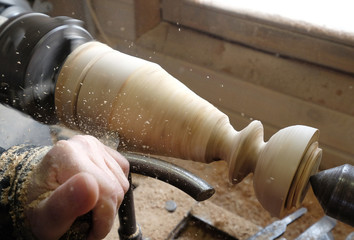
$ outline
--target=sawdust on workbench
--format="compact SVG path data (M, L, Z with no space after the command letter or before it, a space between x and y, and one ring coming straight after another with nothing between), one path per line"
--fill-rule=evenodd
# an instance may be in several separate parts
M208 201L240 217L248 220L254 224L263 227L278 219L270 216L270 214L262 208L255 195L253 187L252 175L248 176L240 183L236 185L229 184L227 173L227 164L224 162L216 162L209 164L205 164L171 158L164 158L162 159L171 162L184 168L204 179L216 189L216 193ZM171 186L167 185L156 185L157 180L144 178L140 178L140 185L135 191L136 213L139 220L144 226L143 231L148 232L150 239L166 239L165 237L172 227L166 227L165 222L171 222L170 226L180 221L183 217L182 212L187 211L187 207L192 207L191 198L187 195L183 193L179 196L174 196L179 208L181 206L188 206L179 213L181 214L169 213L164 209L164 202L171 199ZM294 239L314 223L324 216L324 213L313 193L311 188L302 205L309 210L306 214L288 226L286 232L283 236L287 239ZM333 231L334 238L337 240L345 239L348 234L354 230L353 228L339 221ZM223 225L223 221L229 221L229 218L222 219L224 215L220 215L218 222L219 225ZM106 238L109 239L117 239L116 230L113 230L115 234L115 238ZM254 233L254 227L249 230Z
M168 158L167 160L172 162L187 169L191 172L202 178L211 184L216 190L216 194L209 200L217 205L222 207L237 215L249 220L257 225L263 227L278 219L270 216L270 215L259 203L255 195L253 187L252 175L248 176L240 183L236 185L230 184L228 180L228 167L226 163L222 161L209 164L204 164L176 159ZM287 239L294 239L309 227L324 216L324 213L311 188L310 189L306 196L302 205L307 208L308 212L303 216L288 226L286 232L283 237ZM332 232L335 239L338 240L345 239L347 235L354 231L354 228L346 224L338 222Z

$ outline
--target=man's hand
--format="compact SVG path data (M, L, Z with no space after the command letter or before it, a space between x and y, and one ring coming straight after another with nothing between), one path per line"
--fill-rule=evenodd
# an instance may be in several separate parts
M31 207L26 210L26 214L31 226L32 231L37 238L50 240L55 239L59 239L70 227L76 218L92 210L93 214L93 225L90 233L88 239L102 239L108 234L113 224L118 209L129 186L127 178L129 167L129 163L122 155L110 148L104 145L95 138L91 136L76 136L66 141L60 141L46 154L41 162L37 166L33 174L28 187L28 203Z

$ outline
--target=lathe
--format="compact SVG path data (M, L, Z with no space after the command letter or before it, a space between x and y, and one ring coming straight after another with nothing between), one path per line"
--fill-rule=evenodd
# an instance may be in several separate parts
M236 131L231 125L227 116L211 104L197 95L155 63L121 53L95 40L82 26L80 21L67 17L53 17L33 12L26 1L17 1L0 1L1 10L0 23L0 101L30 115L35 119L46 124L62 123L71 128L98 136L103 133L119 135L120 141L119 149L174 157L206 163L222 160L227 162L229 167L229 178L232 183L238 183L250 173L254 174L253 179L256 195L262 206L274 216L283 217L292 209L300 207L309 186L309 182L311 175L315 194L325 187L316 180L322 152L318 145L319 131L311 127L298 125L285 128L273 135L267 143L263 139L263 125L258 121L254 121L241 131ZM335 201L338 211L330 215L351 225L354 224L354 208L349 195ZM353 192L353 168L348 167L350 173L343 175L345 182L328 180L334 188L338 183L347 192ZM323 195L319 194L320 202ZM324 201L325 208L328 201Z

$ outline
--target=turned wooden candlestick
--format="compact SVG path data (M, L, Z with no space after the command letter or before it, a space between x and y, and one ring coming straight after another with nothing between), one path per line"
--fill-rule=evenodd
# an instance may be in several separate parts
M294 126L279 130L266 144L263 140L263 125L257 120L238 133L231 125L227 116L205 100L201 98L176 79L163 70L159 65L118 52L99 42L89 42L79 47L68 57L59 74L56 87L55 100L58 118L70 127L80 129L91 134L97 132L112 132L119 133L122 147L131 150L163 155L207 163L218 160L228 161L230 181L237 183L250 173L254 173L254 186L257 197L265 209L275 216L282 217L290 208L299 206L308 188L309 177L317 171L321 157L321 151L318 147L318 130L310 127L302 126Z

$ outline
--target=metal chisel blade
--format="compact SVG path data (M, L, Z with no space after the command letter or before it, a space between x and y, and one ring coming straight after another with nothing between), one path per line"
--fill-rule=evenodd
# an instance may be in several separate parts
M259 240L263 239L272 240L280 236L285 232L287 225L306 213L308 209L304 208L299 209L293 213L282 219L274 222L262 229L254 235L247 239L248 240Z

